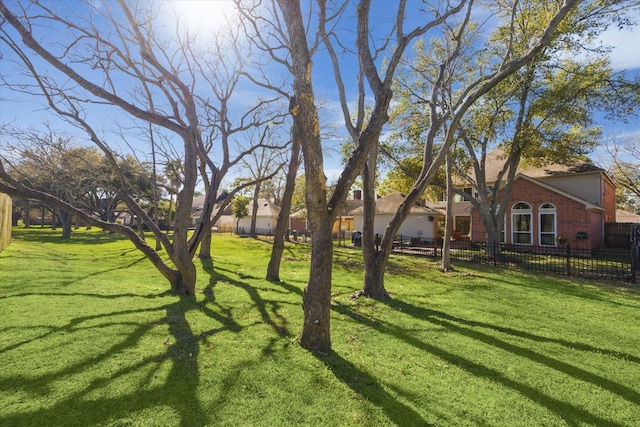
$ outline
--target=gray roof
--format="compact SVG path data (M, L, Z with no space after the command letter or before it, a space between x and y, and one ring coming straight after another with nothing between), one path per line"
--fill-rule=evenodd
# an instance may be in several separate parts
M401 203L403 203L406 196L398 192L394 192L386 196L382 197L376 201L376 213L385 213L392 214L396 212ZM411 207L410 214L420 214L441 215L441 213L430 207L416 204ZM361 214L364 209L363 205L350 211L351 214Z
M548 177L564 175L571 175L579 173L599 173L605 170L588 161L579 159L575 159L564 164L552 164L540 166L526 165L520 165L515 174L523 174L538 179ZM506 155L502 149L496 148L487 154L485 166L486 170L485 177L487 183L494 183L506 160ZM475 174L470 170L470 176L475 179Z

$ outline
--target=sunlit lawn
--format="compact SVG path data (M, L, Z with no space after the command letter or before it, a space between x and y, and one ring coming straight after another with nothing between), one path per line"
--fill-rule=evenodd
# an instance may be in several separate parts
M197 300L182 299L167 292L168 284L128 241L100 231L75 231L71 242L60 242L59 231L14 228L14 241L0 256L0 426L201 426L272 426L307 425L338 426L419 425L554 426L559 425L640 426L640 293L627 287L464 265L451 274L441 274L434 260L404 256L391 259L386 284L394 299L386 303L363 299L350 302L348 297L362 284L361 253L351 249L337 247L333 286L332 336L334 352L328 356L311 354L295 344L302 322L301 293L306 283L309 254L307 244L287 244L280 284L263 281L270 249L268 242L223 235L213 236L213 264L197 261L199 277Z

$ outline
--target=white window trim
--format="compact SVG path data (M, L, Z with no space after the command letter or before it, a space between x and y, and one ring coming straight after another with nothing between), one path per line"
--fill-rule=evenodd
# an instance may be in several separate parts
M513 204L511 210L511 243L521 245L533 245L533 211L530 203L525 202L521 201ZM516 231L515 230L515 215L528 215L530 220L529 221L530 230L527 232L517 231L517 233L522 234L529 233L529 243L522 243L516 242L515 235ZM525 204L530 207L527 209L515 209L516 204L517 205L521 203Z
M539 206L538 212L538 237L539 245L549 247L553 246L557 246L557 210L554 204L550 203L544 203ZM542 215L553 215L553 241L553 245L543 244L542 241L542 237L543 233L542 228ZM546 205L550 205L554 208L542 208ZM550 234L552 233L546 232L543 234Z

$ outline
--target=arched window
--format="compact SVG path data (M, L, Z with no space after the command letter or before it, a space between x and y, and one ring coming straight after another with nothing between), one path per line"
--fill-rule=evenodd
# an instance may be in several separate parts
M512 208L512 243L517 244L532 244L532 208L528 203L518 202Z
M539 211L539 241L541 246L555 246L557 229L556 222L556 208L553 204L545 203L540 206Z

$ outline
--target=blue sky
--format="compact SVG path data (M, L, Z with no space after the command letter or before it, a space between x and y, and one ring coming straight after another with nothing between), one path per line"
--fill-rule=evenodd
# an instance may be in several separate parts
M40 125L44 121L51 122L54 126L59 125L55 118L44 109L42 100L25 98L0 86L0 122L20 122L26 124ZM614 47L611 58L612 67L616 70L626 70L635 75L640 74L640 28L622 30L611 29L601 36L603 43ZM185 24L197 29L206 25L213 26L222 25L224 14L232 14L229 1L206 2L202 1L181 1L175 3L176 10ZM334 123L338 131L341 131L342 114L336 98L335 86L331 66L321 54L315 58L314 73L316 95L323 101L324 107L322 111L325 122ZM603 128L605 138L634 135L640 137L640 122L637 118L627 123L616 123L603 120L599 123ZM340 140L327 140L326 145L326 174L329 179L335 178L341 170L340 157L336 150ZM383 25L389 21L390 17L382 1L373 8L373 20L378 24ZM347 73L354 74L353 64L343 64ZM0 72L7 72L7 63L0 63ZM602 154L597 152L593 154L596 159Z

